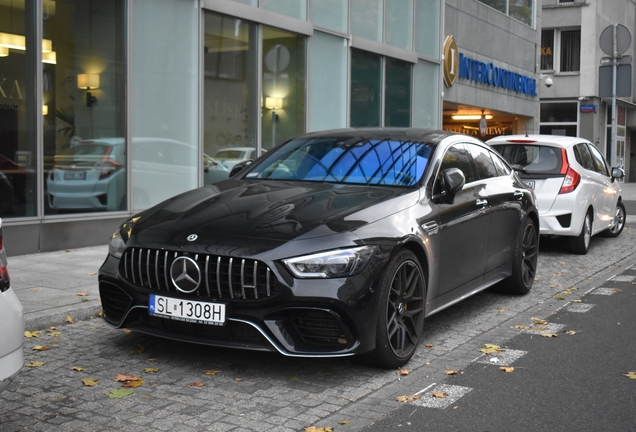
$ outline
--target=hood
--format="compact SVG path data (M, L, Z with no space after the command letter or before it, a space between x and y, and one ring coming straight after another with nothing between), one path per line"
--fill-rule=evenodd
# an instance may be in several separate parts
M342 185L329 183L283 182L276 181L256 182L230 179L219 183L199 188L172 198L134 217L133 235L149 229L192 234L207 238L218 236L234 236L287 241L300 237L309 238L350 231L383 218L415 204L419 197L419 191L411 189L372 186Z

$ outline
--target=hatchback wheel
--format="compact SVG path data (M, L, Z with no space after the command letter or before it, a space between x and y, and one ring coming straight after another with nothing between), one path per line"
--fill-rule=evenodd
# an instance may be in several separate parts
M579 254L587 254L589 248L592 235L592 216L589 210L585 217L581 231L579 235L575 237L571 237L569 240L569 248L572 253Z
M379 367L393 368L400 367L407 363L414 353L420 340L423 329L426 286L423 272L416 256L410 250L402 250L391 261L381 279L380 292L381 297L376 335L376 350L366 356L367 362Z
M623 229L625 225L626 217L626 211L625 207L623 203L619 201L616 207L613 220L609 228L601 233L602 236L612 238L619 236Z

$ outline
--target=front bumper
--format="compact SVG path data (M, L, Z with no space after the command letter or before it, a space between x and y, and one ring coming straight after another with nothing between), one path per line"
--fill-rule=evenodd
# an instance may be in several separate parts
M354 277L338 279L293 279L282 266L269 262L265 263L271 271L269 291L259 288L256 295L236 287L233 297L224 289L204 285L196 293L186 294L177 291L168 279L154 276L165 274L165 268L161 267L161 259L141 254L135 260L152 269L148 276L138 272L133 274L125 257L122 262L110 255L100 270L99 283L104 319L112 326L129 328L140 332L176 340L215 346L278 352L286 356L309 357L336 357L364 353L374 349L377 311L377 283L391 249L386 247L378 250L363 272ZM226 304L226 323L221 326L180 321L154 316L148 313L149 296L154 293L171 297ZM202 264L206 271L213 266Z

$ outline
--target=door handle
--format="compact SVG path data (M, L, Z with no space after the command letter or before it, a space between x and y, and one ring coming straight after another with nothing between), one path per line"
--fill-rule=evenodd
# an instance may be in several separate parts
M524 195L524 193L523 192L519 190L515 190L515 192L513 194L514 198L518 199L522 199Z
M476 205L479 206L486 206L488 203L489 202L485 199L479 199L476 201Z

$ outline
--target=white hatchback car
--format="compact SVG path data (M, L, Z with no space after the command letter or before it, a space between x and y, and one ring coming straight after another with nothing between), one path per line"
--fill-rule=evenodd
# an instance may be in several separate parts
M540 235L550 235L567 236L570 250L574 253L587 254L592 236L599 233L607 237L617 237L623 229L626 218L626 212L622 200L620 186L616 180L624 177L624 171L620 168L610 168L599 150L590 142L582 138L547 135L509 135L494 138L488 141L518 172L520 179L536 192L540 221Z
M23 345L24 333L23 308L13 289L11 289L9 276L7 268L7 259L5 250L3 246L2 223L0 219L0 327L2 330L0 333L0 391L6 388L19 372L23 365Z

